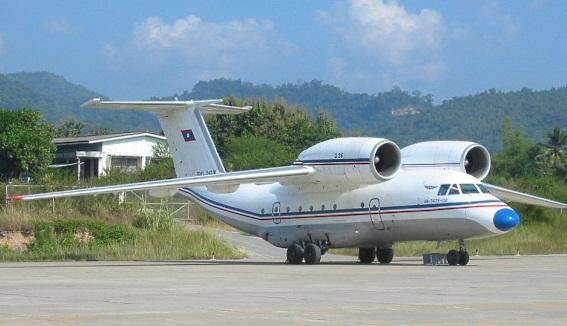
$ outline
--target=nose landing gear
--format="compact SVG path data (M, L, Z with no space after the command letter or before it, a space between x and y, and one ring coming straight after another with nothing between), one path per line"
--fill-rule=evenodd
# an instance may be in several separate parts
M457 264L463 266L467 265L469 261L469 255L466 249L465 245L464 240L459 240L459 250L450 250L447 255L447 260L448 264L452 266L456 266Z

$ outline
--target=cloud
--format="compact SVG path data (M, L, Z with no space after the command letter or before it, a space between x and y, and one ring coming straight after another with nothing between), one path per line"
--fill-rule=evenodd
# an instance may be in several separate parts
M340 78L344 77L347 73L348 64L344 59L336 57L331 57L333 58L328 59L326 63L328 69L335 77Z
M4 43L2 34L0 32L0 55L2 55L3 54L5 50L4 49Z
M108 44L104 44L101 50L101 53L105 56L111 58L115 57L117 54L118 50L116 46L106 43Z
M159 17L149 17L142 22L134 26L131 40L124 45L105 44L101 50L102 54L110 60L110 65L114 67L138 65L142 70L158 69L182 71L186 74L190 74L193 79L208 79L220 77L228 77L245 78L245 75L284 60L288 54L296 50L294 46L279 37L272 22L268 20L245 19L216 22L208 21L194 15L190 15L185 17L168 22Z
M429 9L423 9L417 13L411 13L395 1L369 0L352 0L345 4L338 4L333 11L316 13L316 19L329 27L337 34L353 49L364 49L367 55L386 63L397 66L405 64L415 56L421 56L425 53L435 52L441 45L445 35L445 28L442 16L436 11Z
M74 26L68 21L63 19L64 20L52 20L48 21L45 23L45 27L49 30L53 32L60 33L68 35L76 34L79 32L79 28L78 28Z
M482 25L486 30L484 37L488 39L493 39L500 43L503 43L515 37L518 33L520 29L520 24L514 17L502 11L496 3L491 3L482 7L481 14L477 23L478 25Z

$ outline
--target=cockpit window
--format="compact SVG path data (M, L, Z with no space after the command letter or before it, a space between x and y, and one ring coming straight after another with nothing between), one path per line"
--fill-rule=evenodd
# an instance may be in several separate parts
M479 191L474 184L461 184L460 186L463 194L474 194L479 193Z
M443 184L439 186L438 196L445 196L447 193L448 188L449 190L450 185L448 184Z
M490 191L482 184L477 184L478 188L480 189L482 193L486 193L490 194Z
M461 194L461 192L458 184L454 184L450 187L448 195L457 195Z

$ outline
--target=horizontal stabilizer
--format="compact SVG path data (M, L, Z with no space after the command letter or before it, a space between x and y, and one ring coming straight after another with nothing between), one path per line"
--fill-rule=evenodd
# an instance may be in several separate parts
M552 208L567 209L567 204L536 196L516 191L493 185L485 183L482 184L489 189L490 193L504 201L509 201L527 204L531 205L542 206Z
M304 166L289 166L283 167L269 168L234 172L203 176L178 178L127 184L98 187L80 189L47 193L8 197L8 200L15 201L27 201L45 199L62 198L79 196L142 190L155 190L178 189L184 187L235 185L246 183L262 183L283 181L289 178L308 175L315 171L310 167Z
M204 100L192 101L194 100L186 101L104 101L99 98L94 98L81 105L83 107L90 107L100 109L117 109L138 110L158 113L164 111L194 108L208 114L237 114L247 112L252 108L251 106L239 107L219 104L224 100L220 99Z

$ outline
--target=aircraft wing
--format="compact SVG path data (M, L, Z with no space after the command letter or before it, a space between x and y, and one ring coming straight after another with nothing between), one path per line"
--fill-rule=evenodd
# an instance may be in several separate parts
M552 208L567 209L567 204L536 196L516 191L493 185L485 183L482 184L495 196L505 201L509 201Z
M8 197L8 200L15 201L26 201L80 196L141 190L158 190L177 189L183 187L210 186L221 185L236 185L244 183L262 183L283 181L290 178L298 177L308 175L314 172L313 168L305 166L288 166L286 167L281 167L260 169L225 173L212 175L178 178L162 180L107 186L87 188L65 191Z

